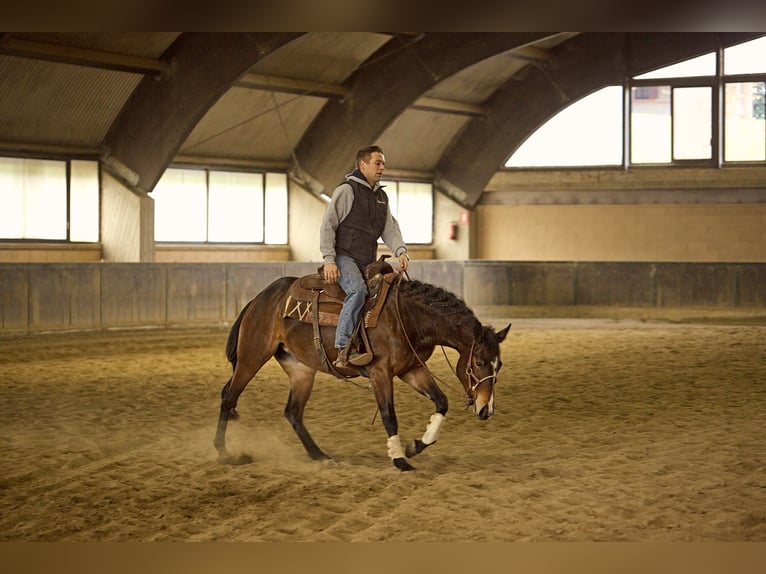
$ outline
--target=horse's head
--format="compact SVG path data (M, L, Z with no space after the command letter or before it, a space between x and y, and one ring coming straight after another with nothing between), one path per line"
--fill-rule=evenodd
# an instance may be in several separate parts
M498 374L502 364L500 357L500 344L506 337L511 325L511 324L497 333L493 328L479 325L476 331L473 343L470 350L462 353L458 362L458 373L465 390L469 406L473 406L474 414L482 420L487 420L494 412L494 389Z

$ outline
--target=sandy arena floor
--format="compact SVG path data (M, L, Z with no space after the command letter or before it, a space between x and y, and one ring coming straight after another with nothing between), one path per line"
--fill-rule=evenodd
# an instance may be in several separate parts
M435 373L449 382L450 411L439 442L412 460L418 471L400 474L386 456L386 437L369 391L320 373L306 415L307 426L334 463L311 462L282 414L288 391L286 378L275 361L270 361L239 399L241 420L229 426L229 448L254 456L252 465L220 466L212 445L221 388L231 372L223 351L228 330L218 328L64 333L0 338L0 541L766 541L766 324L741 318L694 322L592 318L519 318L507 309L487 308L481 317L500 329L510 319L515 323L502 347L504 365L497 388L497 414L484 423L465 412L457 383L439 349L429 363ZM398 381L396 399L403 443L422 435L433 405Z

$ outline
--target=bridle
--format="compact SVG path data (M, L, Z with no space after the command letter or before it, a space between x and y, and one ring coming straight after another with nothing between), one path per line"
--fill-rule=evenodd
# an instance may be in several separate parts
M475 398L478 387L483 383L487 381L491 381L491 385L494 393L494 386L497 380L497 371L480 379L475 374L472 365L475 345L475 341L473 341L469 354L467 367L466 368L466 377L469 384L466 390L466 396L469 402L469 406L475 402Z

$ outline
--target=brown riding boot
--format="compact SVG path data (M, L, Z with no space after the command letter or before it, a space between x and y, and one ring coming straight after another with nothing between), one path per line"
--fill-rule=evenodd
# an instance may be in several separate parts
M348 353L349 347L347 346L343 348L337 348L337 357L333 363L333 366L338 369L349 368Z

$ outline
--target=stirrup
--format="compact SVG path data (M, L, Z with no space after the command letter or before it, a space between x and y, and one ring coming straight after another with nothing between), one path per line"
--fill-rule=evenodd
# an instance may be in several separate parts
M352 353L348 358L348 363L355 366L366 366L371 362L373 358L373 354L369 352L362 353Z
M370 352L361 353L357 351L352 352L351 349L355 344L352 340L343 349L339 350L337 358L332 364L337 368L348 368L351 366L364 366L370 363L373 358L373 354Z

